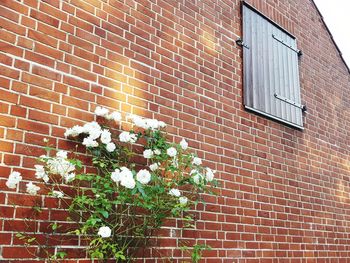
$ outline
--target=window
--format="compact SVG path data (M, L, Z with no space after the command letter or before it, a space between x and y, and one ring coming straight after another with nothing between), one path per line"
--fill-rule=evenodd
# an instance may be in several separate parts
M244 105L248 109L293 126L302 129L303 125L302 118L302 112L305 108L301 104L299 79L298 60L298 56L302 53L297 49L296 40L293 36L248 5L244 2L243 9L243 42L237 42L243 47Z

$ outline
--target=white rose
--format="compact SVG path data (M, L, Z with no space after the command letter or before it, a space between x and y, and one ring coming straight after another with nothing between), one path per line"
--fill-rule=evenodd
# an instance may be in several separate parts
M85 137L82 143L84 145L87 147L98 147L98 142L91 138L92 137L87 137L86 139Z
M185 139L182 139L180 143L181 148L184 150L186 150L188 148L188 144Z
M160 155L161 153L162 152L158 149L156 149L153 151L155 155Z
M49 180L49 178L45 171L44 166L40 165L35 165L36 172L35 175L37 179L43 179L43 180L46 184Z
M211 182L214 178L215 171L214 171L208 167L206 169L206 180L209 182Z
M64 175L64 180L65 178L66 183L73 181L75 178L75 173L71 173Z
M143 151L143 157L147 159L154 157L153 156L153 151L151 149L147 149Z
M115 111L113 112L105 117L107 118L105 119L117 121L121 121L122 117L120 113Z
M93 140L97 139L101 134L102 130L101 131L101 127L97 122L93 121L92 122L86 123L83 127L83 129L84 133L88 133L90 138Z
M109 110L106 108L102 108L104 107L97 106L94 113L98 116L105 117L107 114L108 116Z
M62 198L64 196L63 192L54 190L53 192L52 190L52 196L59 198Z
M111 236L111 232L112 232L110 228L107 226L102 226L104 227L100 227L98 233L98 235L102 237L103 238L107 238Z
M43 177L42 175L46 173L43 165L34 165L35 169L36 169L36 173L35 174L37 179L39 179Z
M61 150L56 153L56 157L64 159L67 159L67 152L62 150Z
M162 121L158 121L160 122L158 123L160 128L165 128L166 127L166 123Z
M146 119L146 125L147 129L155 130L159 128L159 124L158 120L154 119Z
M119 134L119 140L122 142L129 142L130 138L130 133L125 131L123 131L123 132Z
M169 194L176 197L180 197L181 194L179 190L174 188L172 188L169 192Z
M201 165L202 164L202 160L200 158L196 157L194 157L192 163L196 165Z
M136 183L133 177L124 177L126 178L122 178L121 183L121 185L125 187L130 189L134 189L136 184Z
M116 149L116 145L112 142L111 142L106 145L106 149L108 152L112 152Z
M32 195L36 195L37 193L40 189L41 188L35 185L31 182L30 182L26 184L26 192L27 192Z
M151 175L149 171L145 169L143 169L139 171L136 176L137 181L138 181L142 184L147 184L149 183L151 179Z
M137 139L137 136L134 134L128 133L130 132L123 131L123 132L119 134L119 139L121 142L130 143L135 143Z
M188 201L188 199L189 198L183 196L179 197L179 203L182 205L186 205Z
M155 163L153 164L152 164L149 166L151 171L156 171L159 167L159 163Z
M202 178L203 178L202 176L197 170L193 169L194 170L191 170L190 174L192 177L193 181L197 184L199 184Z
M139 116L135 115L132 115L128 117L131 118L131 119L135 126L145 129L147 129L146 121L142 118Z
M201 183L200 182L201 176L199 174L195 174L192 178L193 178L193 181L197 184Z
M9 177L6 183L5 183L7 187L12 189L16 188L17 184L22 180L22 177L19 172L15 171L13 171L9 176Z
M101 138L100 138L102 143L107 144L111 142L111 134L109 130L105 129L101 132Z
M115 169L115 171L111 173L111 178L114 182L119 183L121 180L120 172L122 172L118 169Z
M80 134L84 132L84 131L83 127L76 125L71 128L66 130L65 134L64 132L65 137L71 137L69 136L74 137L79 136Z
M133 177L133 175L131 171L126 167L121 167L120 169L121 171L119 175L120 177L120 181L121 185L127 188L132 189L135 187L136 183Z
M130 134L130 143L135 143L137 141L137 137L136 134Z
M177 153L177 150L173 147L169 147L171 148L167 149L167 154L171 157L175 157Z
M64 177L70 172L74 171L75 170L75 166L67 160L66 159L58 158L52 158L47 161L47 166L51 174L58 174Z

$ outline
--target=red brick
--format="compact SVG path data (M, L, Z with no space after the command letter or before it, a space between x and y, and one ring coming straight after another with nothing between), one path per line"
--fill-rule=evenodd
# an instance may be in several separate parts
M8 141L0 140L0 145L2 152L10 152L10 153L12 152L14 147L13 148L14 144L13 143Z
M37 29L42 33L46 34L52 37L59 39L65 42L66 36L65 32L63 32L57 29L40 22L39 21Z
M18 24L0 17L0 21L1 27L2 28L19 35L25 35L26 33L26 29Z
M11 54L17 56L22 57L23 53L23 49L17 47L11 44L0 41L0 51ZM5 35L6 33L3 34L2 31L0 35Z
M5 66L0 65L0 74L7 77L14 79L18 79L19 77L19 73L20 75L19 71L9 68Z
M1 5L0 8L0 12L1 16L10 20L17 23L19 19L19 14L18 14L10 9L2 7Z
M55 62L54 61L53 59L35 53L30 51L26 51L25 54L25 59L38 63L42 65L49 66L49 67L53 67Z
M58 116L56 116L50 113L47 113L34 110L29 110L29 114L28 118L38 121L42 123L58 124Z
M9 129L7 130L6 139L7 139L15 141L22 141L23 139L23 131L13 129Z
M20 156L15 155L5 154L4 157L4 162L6 165L15 166L19 166L21 161Z
M18 122L17 127L20 129L22 129L36 132L42 134L48 134L49 132L49 127L48 125L39 123L35 121L31 121L19 119Z
M35 97L31 97L21 96L20 101L21 105L25 106L39 109L45 111L50 111L50 107L51 107L49 102L46 102Z
M35 52L41 54L45 56L47 56L57 60L63 60L63 53L57 49L46 46L39 43L35 43L34 53Z
M6 116L2 116L0 119L0 126L10 127L14 127L16 123L16 119L14 117Z
M48 45L54 48L55 48L58 46L58 42L57 39L51 37L45 34L41 33L38 31L33 30L29 30L28 37L33 40L36 41L40 42L40 43Z

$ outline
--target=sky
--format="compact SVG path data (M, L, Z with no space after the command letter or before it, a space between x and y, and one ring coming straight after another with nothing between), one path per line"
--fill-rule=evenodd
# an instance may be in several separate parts
M342 55L346 62L349 68L350 66L350 0L314 0L314 1L322 14L323 18L332 34L334 39L342 53Z

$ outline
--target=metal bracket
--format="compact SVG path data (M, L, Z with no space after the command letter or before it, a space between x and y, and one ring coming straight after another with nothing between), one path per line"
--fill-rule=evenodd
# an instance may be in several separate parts
M291 105L301 109L303 111L301 112L306 112L307 109L306 106L295 102L289 99L279 95L276 93L273 95L278 99L283 101Z
M235 41L237 45L245 48L249 49L249 46L244 42L243 41L241 38L239 38Z
M299 57L302 56L302 51L297 49L296 49L290 45L289 45L286 43L281 39L280 39L273 34L272 33L272 37L279 42L292 50L297 53Z

